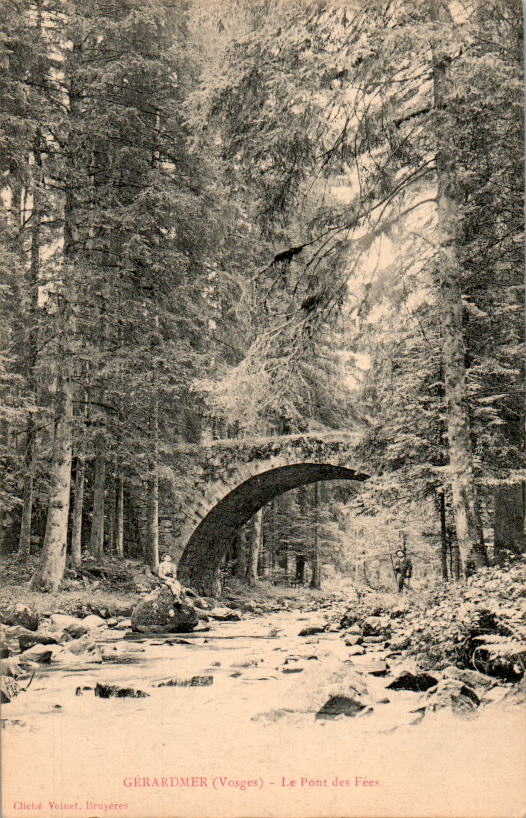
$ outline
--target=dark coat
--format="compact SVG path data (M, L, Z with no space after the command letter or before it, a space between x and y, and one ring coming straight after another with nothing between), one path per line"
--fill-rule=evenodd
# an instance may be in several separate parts
M396 574L400 573L403 577L409 579L412 575L412 564L411 559L407 556L401 558L397 558L394 563L394 571Z

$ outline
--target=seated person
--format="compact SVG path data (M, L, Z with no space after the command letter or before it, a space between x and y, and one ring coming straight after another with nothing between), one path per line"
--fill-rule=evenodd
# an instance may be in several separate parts
M173 563L171 555L167 553L161 555L161 560L159 564L158 573L159 578L171 589L173 594L178 597L181 595L182 591L181 583L176 578L177 574L176 567Z

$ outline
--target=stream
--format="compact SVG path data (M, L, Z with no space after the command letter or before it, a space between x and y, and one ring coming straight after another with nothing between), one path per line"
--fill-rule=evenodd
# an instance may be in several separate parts
M418 818L440 814L475 816L513 815L517 813L518 782L526 761L525 747L509 748L509 735L518 735L516 709L485 708L472 720L461 719L445 711L424 716L418 710L427 694L385 689L393 677L369 674L388 652L373 646L352 662L368 688L372 707L351 718L316 719L313 703L328 674L340 670L349 653L338 632L299 637L299 631L317 620L316 615L294 611L213 624L209 632L176 636L144 637L106 628L93 633L104 656L104 663L49 664L39 669L27 691L2 708L2 742L4 771L3 801L5 818L22 815L95 816L120 812L132 818L191 816L364 816L400 815ZM100 698L93 693L97 683L129 687L149 693L145 698ZM154 686L158 682L206 677L202 685Z

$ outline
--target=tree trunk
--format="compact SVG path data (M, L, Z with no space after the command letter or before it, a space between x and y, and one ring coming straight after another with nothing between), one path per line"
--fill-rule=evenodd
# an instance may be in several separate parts
M7 552L6 545L6 524L5 517L6 515L3 509L0 513L0 556L4 556Z
M27 362L26 366L28 389L32 403L36 398L36 368L38 353L38 294L40 271L42 203L42 172L41 135L38 129L34 139L33 152L34 161L33 172L34 176L32 191L31 234L30 262L27 284L29 295L29 313L27 317L27 333L25 337ZM36 432L33 414L30 410L27 414L27 427L25 443L23 496L18 555L22 561L27 562L31 552L31 530L33 503L34 468L36 441Z
M319 548L318 527L318 510L319 488L317 483L314 483L314 535L312 559L312 573L310 587L314 589L321 589L321 569Z
M458 544L452 530L448 530L449 550L449 565L451 577L456 581L461 580L461 564Z
M24 460L25 470L23 488L23 495L19 541L18 556L21 561L27 562L30 556L31 550L31 531L33 500L33 486L34 478L33 474L34 466L35 444L35 427L32 415L28 413Z
M219 598L222 593L222 574L221 565L213 567L209 567L205 570L200 570L197 576L192 575L191 571L182 571L178 572L179 579L183 586L189 586L199 594L205 596Z
M82 526L84 499L85 473L85 462L84 455L78 455L76 462L75 487L72 520L71 554L72 565L76 568L81 567L82 557Z
M248 583L251 587L257 585L258 579L258 563L262 540L262 511L261 509L253 516L253 525L251 533L249 554L247 570L247 575Z
M156 367L156 345L158 338L153 334L150 340L150 349L152 360L152 378L151 387L152 403L150 409L150 418L149 422L152 451L150 462L150 475L147 482L147 524L145 550L145 561L150 567L152 571L157 572L159 565L159 476L158 472L159 460L159 398L158 375ZM154 326L157 334L159 330L159 312L156 304L154 319Z
M445 121L450 57L433 51L433 78L437 147L436 155L438 238L438 276L443 336L443 355L449 453L449 470L452 492L453 515L463 572L465 573L470 559L478 566L487 562L478 504L477 490L474 478L466 386L465 355L462 314L461 270L457 253L457 237L460 221L454 167L454 155L450 143L450 129Z
M495 557L498 561L506 553L523 554L526 547L526 539L524 527L525 519L525 486L523 482L515 485L504 486L497 488L494 493L494 516L493 520Z
M105 502L105 488L106 458L103 449L103 442L100 437L96 439L95 445L96 453L94 467L93 511L91 524L90 539L90 550L93 555L101 559L104 554L104 524Z
M449 543L448 543L446 519L446 512L445 493L442 489L439 493L439 508L440 520L441 542L441 560L442 578L445 582L449 581L448 562Z
M156 573L159 566L159 539L158 508L159 500L158 496L159 484L156 471L147 481L147 514L146 537L146 544L144 556L146 564Z
M268 518L263 512L261 508L262 521L261 540L261 576L266 579L270 578L271 574L271 564L272 558L270 541L268 535L268 531L266 525Z
M108 507L108 517L107 534L108 532L107 549L108 553L112 554L114 551L115 523L116 507L116 481L115 468L109 476Z
M221 597L223 588L223 582L221 568L220 566L215 569L211 575L210 582L210 594L212 597L219 598Z
M58 589L62 580L65 567L71 478L72 438L72 385L64 370L68 364L62 359L63 369L59 371L57 382L55 421L55 429L50 476L49 501L43 549L40 563L30 582L31 589L47 591L55 593Z
M59 287L55 293L57 306L56 319L56 350L55 361L57 376L54 422L54 435L49 480L50 484L45 534L40 562L30 581L30 587L34 590L57 592L63 578L66 560L71 482L73 408L73 390L69 341L73 334L74 320L75 288L69 277L75 253L72 239L74 219L72 190L75 183L73 180L67 187L64 201L63 258L65 269L62 282L63 290ZM65 158L69 170L75 170L75 146L70 143L70 148ZM37 0L37 26L42 27L42 2ZM73 95L70 88L70 108L68 115L70 121L76 113L73 103ZM34 304L38 305L38 281L34 294ZM45 185L45 177L41 174L41 186Z
M247 535L245 529L241 529L236 532L235 547L235 576L240 579L245 579L247 572L247 557L246 553L247 549L247 542L246 544Z
M116 499L115 522L115 528L114 539L116 556L122 559L124 556L124 482L122 473L118 473L116 480Z

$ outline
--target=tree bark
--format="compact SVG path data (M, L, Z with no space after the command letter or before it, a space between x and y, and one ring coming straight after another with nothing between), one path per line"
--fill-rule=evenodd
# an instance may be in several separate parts
M445 493L443 489L439 493L439 508L440 520L441 542L441 562L442 578L445 582L449 582L448 562L449 542L448 544L446 517L446 512Z
M149 566L153 572L157 572L159 565L159 528L158 521L159 499L158 493L159 489L159 483L156 471L147 481L147 517L146 534L145 561Z
M34 461L35 453L35 427L32 415L29 413L27 417L27 429L26 433L24 461L25 470L23 486L23 495L20 530L19 537L18 558L23 562L27 562L30 556L31 550L31 530L33 503Z
M525 519L525 487L523 482L514 485L498 487L494 493L494 514L493 519L495 556L498 562L506 552L508 553L523 554L526 547L526 539L524 527Z
M124 482L122 473L118 473L116 480L116 499L115 522L115 528L114 539L116 556L121 559L124 557Z
M321 589L321 569L319 548L318 527L318 510L319 488L317 483L314 483L314 535L312 559L312 573L310 587L314 589Z
M157 334L159 330L159 314L157 305L155 305L154 324L156 333L151 336L150 343L152 374L151 390L152 402L150 409L150 430L152 453L150 460L150 473L147 483L147 519L145 551L144 555L145 561L150 567L152 571L157 572L159 565L159 475L158 471L159 461L159 392L158 375L156 365L156 346L159 340Z
M116 511L116 482L115 467L109 477L108 504L108 516L107 533L108 537L107 542L107 547L108 553L112 554L114 551L115 523Z
M94 467L93 510L91 525L90 538L90 550L93 555L99 558L103 557L104 553L104 528L105 494L106 457L103 448L103 442L100 437L97 437L95 443L96 454L95 458Z
M247 573L248 584L251 586L257 585L258 579L258 563L262 540L262 511L261 509L253 516L253 525L250 540Z
M451 482L453 514L463 574L471 560L477 565L487 564L473 468L466 386L465 352L462 315L461 270L457 252L457 236L460 222L454 165L454 151L449 139L451 135L445 122L450 58L435 48L433 52L433 80L437 146L436 157L438 237L438 277L443 335L443 355L449 453L449 473Z
M30 582L30 587L34 590L41 590L56 593L63 578L66 560L67 532L69 511L71 474L72 442L72 421L73 417L72 398L72 386L66 371L67 362L63 361L63 369L59 373L57 380L55 420L55 429L50 476L49 501L43 549L40 563Z
M450 557L451 573L454 580L457 581L461 579L461 573L462 569L459 549L457 539L450 536Z
M245 579L247 572L247 541L246 543L247 538L246 531L241 529L236 533L235 546L235 576L240 579Z
M85 472L85 459L83 453L77 457L76 463L75 486L72 520L71 551L71 557L72 565L76 568L81 567L82 557L82 524L84 500Z
M71 263L75 255L74 244L72 240L74 218L73 207L73 181L67 187L64 205L63 252L66 271L63 278L63 291L56 291L57 307L56 323L57 335L55 360L57 376L54 418L55 422L50 477L48 508L44 541L40 562L30 581L30 588L56 593L61 583L66 563L66 557L71 481L73 406L72 364L69 341L73 333L75 290L68 277L72 271ZM65 162L69 170L75 169L75 147L70 141L70 147L65 157ZM73 90L70 86L69 93L70 108L68 114L70 122L76 114ZM41 1L37 1L38 24L41 25Z
M26 366L28 390L32 402L36 401L36 368L38 353L38 292L40 271L42 203L42 172L41 135L38 129L34 139L33 151L34 163L34 177L32 191L31 236L29 273L27 283L29 294L29 309L27 318L26 351L27 361ZM23 495L18 555L20 560L27 562L31 551L31 529L33 505L33 491L36 439L36 429L32 410L27 413L27 426L25 442Z

